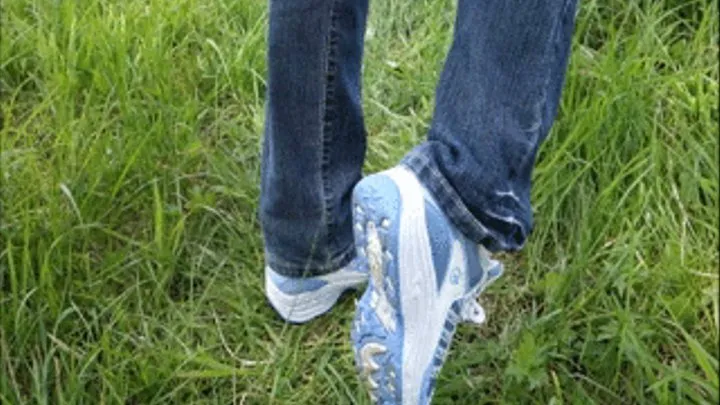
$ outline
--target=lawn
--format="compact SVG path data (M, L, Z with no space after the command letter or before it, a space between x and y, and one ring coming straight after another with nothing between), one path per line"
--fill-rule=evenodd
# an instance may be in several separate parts
M0 14L0 404L369 404L369 399L355 372L348 334L356 296L347 295L332 314L302 327L285 325L265 303L262 278L263 256L257 213L260 142L263 124L267 6L264 0L2 0ZM588 0L581 3L568 76L558 119L540 154L534 177L535 230L522 253L504 257L507 274L483 295L490 321L482 327L461 326L436 392L434 404L717 404L720 315L718 308L718 2L686 0ZM364 103L369 136L368 173L389 167L425 135L432 112L434 87L452 34L453 0L375 0L371 5L364 73Z

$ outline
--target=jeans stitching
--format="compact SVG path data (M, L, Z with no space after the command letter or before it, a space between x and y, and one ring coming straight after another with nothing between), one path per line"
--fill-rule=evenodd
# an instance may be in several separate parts
M322 182L324 223L327 228L325 246L331 246L332 242L330 238L335 227L332 202L333 192L328 172L331 163L330 156L330 145L332 138L333 123L335 116L335 102L337 67L337 46L338 42L337 23L337 0L330 3L330 23L328 28L327 39L328 44L325 61L325 94L322 112L322 139L321 176ZM325 259L328 262L332 261L328 252Z

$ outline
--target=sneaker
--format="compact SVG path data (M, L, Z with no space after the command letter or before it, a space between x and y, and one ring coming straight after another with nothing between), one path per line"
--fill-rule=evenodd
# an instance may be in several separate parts
M356 187L353 194L355 236L358 259L369 267L370 279L367 290L358 303L352 333L356 363L361 377L368 385L373 403L388 405L414 405L430 403L437 375L442 366L458 323L464 320L478 324L485 320L485 312L476 300L483 289L502 274L502 264L490 258L488 251L467 239L457 231L413 173L406 168L398 167L363 179Z
M293 323L304 323L329 311L335 304L342 293L349 289L358 289L367 282L367 272L360 269L357 261L353 261L344 268L322 276L306 277L289 277L281 275L269 267L265 267L265 284L266 296L273 307L284 320Z

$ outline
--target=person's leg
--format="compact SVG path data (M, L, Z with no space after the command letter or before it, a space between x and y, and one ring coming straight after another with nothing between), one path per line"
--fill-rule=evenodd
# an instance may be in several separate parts
M354 257L350 202L351 189L360 180L365 151L365 132L361 107L361 64L368 0L270 0L270 17L268 53L268 80L260 205L260 215L265 241L266 265L275 275L294 278L318 276L333 272L346 266Z
M530 177L538 146L550 129L560 95L575 17L575 0L460 0L453 43L437 91L436 109L428 140L410 153L398 167L363 179L353 191L354 214L358 259L366 261L371 275L368 288L358 304L352 334L357 364L375 402L409 405L428 404L457 324L462 321L481 323L485 316L475 297L503 272L501 264L489 258L488 250L517 250L523 245L531 226L530 203Z
M403 163L412 169L437 200L451 220L464 235L494 251L514 251L522 247L532 227L532 213L530 203L531 176L538 148L549 132L556 113L563 84L574 25L576 0L486 0L482 1L460 0L454 39L437 89L436 106L428 140L408 155Z

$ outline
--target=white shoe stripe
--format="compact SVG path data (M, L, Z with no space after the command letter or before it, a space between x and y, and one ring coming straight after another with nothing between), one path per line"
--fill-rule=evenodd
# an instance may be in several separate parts
M464 251L458 240L453 244L451 257L448 263L450 269L456 266L460 267L462 276L457 284L444 281L438 294L430 242L426 225L424 191L414 174L403 168L389 170L388 175L392 178L399 189L402 200L397 263L400 282L404 334L402 358L403 381L402 392L403 405L417 405L419 399L425 372L432 361L439 341L444 331L444 326L448 311L454 301L463 295L466 285Z

